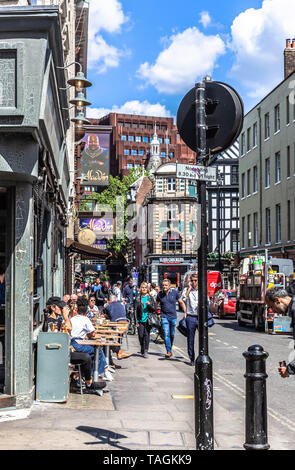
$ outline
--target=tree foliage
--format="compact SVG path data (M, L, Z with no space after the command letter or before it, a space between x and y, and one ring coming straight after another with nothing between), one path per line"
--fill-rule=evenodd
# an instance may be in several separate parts
M103 206L105 205L111 208L115 217L117 206L117 198L121 196L124 210L124 227L126 226L128 218L127 213L127 194L131 186L143 174L141 169L134 168L126 175L121 180L118 176L114 177L110 175L109 186L100 193L93 193L87 197L87 199L81 201L81 210L90 210L90 206L89 202L96 201L97 205ZM115 234L112 239L108 240L107 246L108 250L112 252L114 256L118 256L120 254L125 255L128 247L128 238L125 233L121 238L117 238ZM149 173L145 173L146 176Z

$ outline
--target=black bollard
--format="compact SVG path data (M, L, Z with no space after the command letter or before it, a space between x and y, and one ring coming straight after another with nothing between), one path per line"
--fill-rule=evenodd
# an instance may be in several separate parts
M266 385L266 378L267 378L265 362L268 356L268 353L264 351L262 346L258 345L251 345L243 355L246 359L246 372L244 376L246 379L246 428L245 433L246 441L243 446L247 450L266 450L270 447L267 441L267 408Z

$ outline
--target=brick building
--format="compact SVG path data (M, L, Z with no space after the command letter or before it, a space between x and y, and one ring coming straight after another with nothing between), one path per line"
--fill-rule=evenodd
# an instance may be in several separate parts
M157 117L138 115L111 113L99 119L90 119L91 124L112 126L113 130L111 141L111 152L110 157L111 163L110 172L113 176L118 175L122 176L128 172L131 168L137 167L146 166L148 159L150 150L150 146L156 126L157 133L160 144L160 155L164 163L172 160L184 163L189 163L193 164L196 160L195 153L183 142L178 133L177 126L173 123L173 118Z

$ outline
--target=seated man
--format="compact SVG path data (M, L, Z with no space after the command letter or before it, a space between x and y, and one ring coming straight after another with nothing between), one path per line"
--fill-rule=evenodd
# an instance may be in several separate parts
M94 347L90 345L81 345L76 342L77 339L83 339L87 338L92 339L95 335L95 329L91 322L87 316L88 308L88 301L86 297L78 297L77 303L77 307L78 311L76 315L71 318L71 323L72 327L71 334L71 345L76 351L81 352L87 352L94 360L95 352ZM103 376L104 380L111 381L113 380L111 373L109 372L104 353L100 347L99 352L99 368L98 372L100 376Z
M105 308L106 314L106 318L113 322L119 322L123 320L127 321L125 308L123 304L119 301L117 299L116 295L112 295L110 296L109 305ZM116 353L117 354L117 358L120 359L126 358L132 355L131 353L127 353L122 350L119 346L113 346L115 347L111 347L112 351Z

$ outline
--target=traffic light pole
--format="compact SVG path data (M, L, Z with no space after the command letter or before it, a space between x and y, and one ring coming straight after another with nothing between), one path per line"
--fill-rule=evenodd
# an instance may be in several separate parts
M206 181L198 181L198 202L201 206L201 245L198 251L198 293L199 309L198 318L199 340L199 355L195 364L194 384L195 388L195 423L196 445L197 450L214 450L213 417L213 385L212 362L208 353L208 308L207 285L207 258L208 246L207 225L206 202ZM207 150L206 141L206 99L205 90L206 84L204 80L195 85L196 134L197 156L197 164L205 165L206 160L206 154Z

